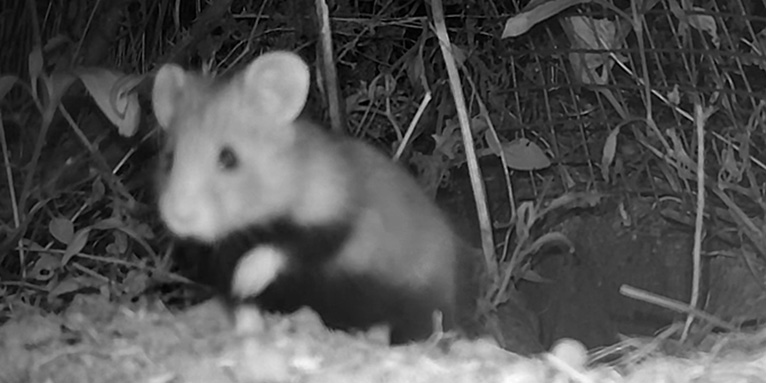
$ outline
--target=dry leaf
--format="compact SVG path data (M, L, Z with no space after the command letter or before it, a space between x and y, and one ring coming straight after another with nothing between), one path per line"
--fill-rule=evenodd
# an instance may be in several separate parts
M525 138L520 138L501 145L508 167L513 169L526 171L533 170L538 170L546 168L550 166L551 162L542 149L535 143Z

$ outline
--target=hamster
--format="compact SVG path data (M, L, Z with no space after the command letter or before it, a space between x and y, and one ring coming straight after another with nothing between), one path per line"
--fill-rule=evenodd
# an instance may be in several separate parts
M201 278L213 285L232 309L251 302L264 311L288 313L306 305L316 311L328 328L356 331L379 325L389 325L391 345L427 339L434 331L434 311L442 312L443 329L452 329L455 306L455 266L459 242L445 216L409 173L382 153L360 141L333 133L300 117L309 93L310 70L303 60L293 53L280 51L263 54L230 79L218 79L189 72L173 64L164 65L156 75L152 96L155 116L167 139L157 177L158 208L166 227L177 237L179 256L198 259Z

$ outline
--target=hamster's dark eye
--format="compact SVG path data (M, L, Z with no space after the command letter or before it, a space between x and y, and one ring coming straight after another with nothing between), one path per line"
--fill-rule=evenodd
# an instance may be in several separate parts
M239 164L239 160L233 149L228 146L226 146L220 151L218 161L219 161L219 165L222 169L227 170L232 170L236 168Z

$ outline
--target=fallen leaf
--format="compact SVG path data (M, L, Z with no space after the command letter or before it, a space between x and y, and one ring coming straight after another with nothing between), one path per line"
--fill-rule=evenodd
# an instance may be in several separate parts
M115 125L122 136L132 136L138 128L140 108L137 95L132 90L137 83L141 81L142 76L126 75L120 72L101 68L81 68L75 71L105 116Z
M717 32L717 25L713 16L705 14L692 14L687 16L686 20L690 26L696 29L707 33L711 37L711 41L717 49L720 47L720 38ZM705 12L704 8L694 7L692 11L701 12Z
M546 168L550 166L551 162L542 149L535 143L525 138L520 138L510 142L501 144L502 148L508 167L513 169L526 171L533 170L538 170Z

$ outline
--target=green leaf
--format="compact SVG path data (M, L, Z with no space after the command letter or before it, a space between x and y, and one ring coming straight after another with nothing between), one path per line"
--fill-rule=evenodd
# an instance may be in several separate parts
M535 283L549 283L552 281L550 280L545 278L536 272L530 269L524 272L521 276L521 278L527 281Z
M15 76L11 75L0 76L0 101L2 101L7 93L8 93L19 79Z
M66 265L73 256L81 252L84 247L87 243L89 235L91 228L85 228L78 231L74 235L72 241L68 245L63 257L62 261L62 265Z
M592 0L552 0L548 1L533 1L528 4L522 12L508 19L506 22L501 38L514 37L520 36L539 23L551 17L556 15L570 7L577 4L590 2Z
M616 152L617 144L617 138L620 131L620 124L615 129L611 130L605 142L602 153L601 170L602 176L608 183L609 179L609 169L614 160Z
M111 217L98 221L91 227L98 230L108 230L118 228L122 228L126 226L124 222L119 219L115 217Z
M68 245L72 240L74 233L73 223L67 218L61 217L57 217L52 219L49 224L49 231L54 238L60 242Z
M603 195L597 192L568 192L558 197L552 201L543 209L542 216L553 210L560 208L588 208L593 207L599 204Z
M30 81L32 93L34 99L40 101L38 91L38 80L42 74L43 64L43 59L41 47L40 45L35 45L29 55L28 60L28 69L30 77Z
M49 297L56 297L63 294L78 290L81 286L80 282L75 279L70 277L71 278L64 279L49 291Z
M59 268L61 264L59 257L47 253L43 253L38 260L37 260L29 273L30 278L33 278L40 281L46 281L51 279L54 275L53 271Z
M566 246L570 252L574 252L574 245L563 233L559 232L549 232L536 239L529 247L528 250L529 253L533 254L537 252L544 246L550 244L560 244Z

